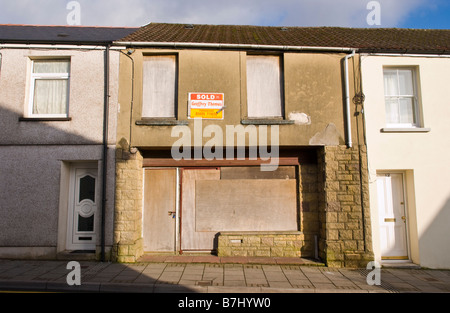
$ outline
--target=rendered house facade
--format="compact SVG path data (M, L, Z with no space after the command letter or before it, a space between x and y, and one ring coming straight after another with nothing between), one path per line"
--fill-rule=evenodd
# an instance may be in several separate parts
M1 25L0 30L0 49L1 61L0 84L0 117L2 128L0 139L0 258L71 258L108 259L112 243L112 225L114 204L115 172L114 151L117 101L119 52L107 51L112 41L134 31L126 28L58 27Z
M116 201L114 253L119 261L135 261L145 253L183 253L214 252L221 256L279 256L320 258L331 266L365 266L372 258L372 250L365 146L362 140L361 115L355 114L355 106L351 101L359 91L358 57L339 37L323 44L330 34L318 29L236 26L181 25L176 24L150 24L116 43L127 47L120 61L119 113L117 131Z
M370 197L375 259L384 262L410 262L431 268L449 268L450 260L448 223L450 219L450 188L446 178L449 173L447 151L449 147L448 134L450 130L445 117L450 113L448 106L450 95L446 86L449 79L450 59L440 51L429 51L423 54L408 53L401 55L371 55L363 56L362 67L365 103L368 152Z

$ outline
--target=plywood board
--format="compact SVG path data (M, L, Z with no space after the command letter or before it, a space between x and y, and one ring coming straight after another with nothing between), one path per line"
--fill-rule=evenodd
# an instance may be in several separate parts
M215 181L197 180L195 193L196 199L196 231L291 231L298 230L297 221L296 179L265 179L243 180L235 179Z
M243 167L225 167L221 169L221 180L228 179L296 179L295 166L280 166L274 171L261 171L261 168L258 166L247 166Z
M145 171L144 194L143 234L144 247L144 251L175 251L175 219L167 212L176 210L176 169L153 169Z
M214 250L214 240L217 233L216 231L202 230L196 230L195 223L197 217L195 196L196 198L196 181L200 180L208 182L220 180L220 170L216 169L184 169L182 172L182 189L181 197L182 201L181 214L181 250Z

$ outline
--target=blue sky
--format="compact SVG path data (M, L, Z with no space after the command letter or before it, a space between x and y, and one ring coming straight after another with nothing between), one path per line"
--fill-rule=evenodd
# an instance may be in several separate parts
M184 23L264 25L275 26L330 26L353 27L386 27L431 28L450 29L450 0L380 0L376 1L379 5L379 25L368 25L367 16L375 11L366 7L373 0L212 0L78 0L80 7L79 13L81 25L90 26L128 26L137 27L153 22ZM66 8L67 4L72 0L0 0L0 24L67 25L67 16L74 11Z

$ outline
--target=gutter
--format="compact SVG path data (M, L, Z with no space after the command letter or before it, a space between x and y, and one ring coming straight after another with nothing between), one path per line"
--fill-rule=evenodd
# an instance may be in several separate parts
M105 45L109 45L111 44L100 43L89 45L75 45L53 44L32 44L34 43L26 44L22 44L18 43L16 44L0 44L0 49L49 49L72 50L105 50ZM117 47L110 47L111 50L118 50L125 49L125 47L121 47L115 46Z
M222 49L234 49L257 50L272 50L295 51L319 51L342 52L346 52L346 53L354 51L354 48L334 47L321 47L299 46L268 45L239 44L207 43L176 42L141 42L131 41L129 42L119 41L114 43L114 45L141 47L154 47L183 48L199 48Z

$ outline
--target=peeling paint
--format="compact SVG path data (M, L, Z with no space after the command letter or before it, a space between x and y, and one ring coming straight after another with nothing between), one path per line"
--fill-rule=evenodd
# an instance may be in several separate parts
M324 130L320 132L318 132L309 140L309 144L312 145L336 145L345 144L344 140L334 124L332 123L331 123L326 126Z
M295 124L300 125L309 125L311 124L311 120L310 116L305 113L297 112L290 112L288 116L289 120L291 120L295 122Z

